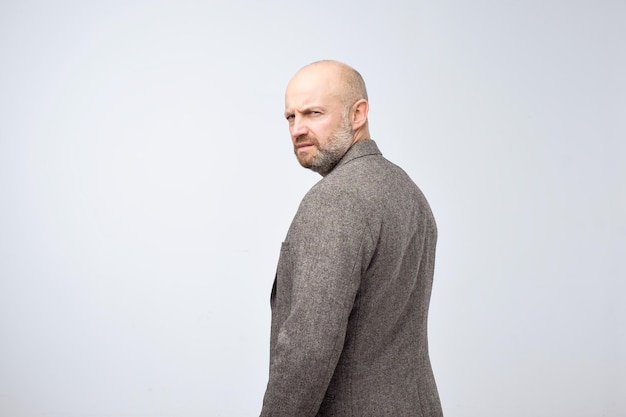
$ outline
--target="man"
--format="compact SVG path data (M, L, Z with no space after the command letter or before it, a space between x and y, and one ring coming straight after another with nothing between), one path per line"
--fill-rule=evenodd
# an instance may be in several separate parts
M269 379L260 416L275 417L341 416L366 417L442 416L442 412L429 358L427 342L427 316L432 284L436 241L436 225L426 199L404 171L383 158L369 133L367 92L362 77L354 69L336 61L320 61L304 67L288 83L285 98L285 112L296 156L301 165L324 176L304 197L283 243L271 297L272 312Z

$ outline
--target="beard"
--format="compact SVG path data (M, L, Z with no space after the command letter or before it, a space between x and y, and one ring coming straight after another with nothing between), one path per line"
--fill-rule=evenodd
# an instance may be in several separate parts
M318 152L308 159L301 158L298 154L296 148L296 155L301 165L306 168L310 169L324 176L331 172L340 160L341 160L352 144L354 139L354 134L347 113L342 119L341 123L329 138L326 144L320 145L316 138L310 137L303 138L311 142Z

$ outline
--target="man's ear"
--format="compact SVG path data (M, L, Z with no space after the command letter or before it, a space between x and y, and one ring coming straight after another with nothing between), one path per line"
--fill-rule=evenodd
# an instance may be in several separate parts
M356 131L364 125L366 124L369 110L369 105L368 101L364 99L359 99L352 107L352 115L351 119L352 125L352 129Z

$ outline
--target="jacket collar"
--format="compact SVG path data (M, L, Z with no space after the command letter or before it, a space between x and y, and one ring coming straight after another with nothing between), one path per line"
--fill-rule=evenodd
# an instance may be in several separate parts
M357 142L350 147L346 153L333 169L333 171L339 167L353 160L364 156L373 155L382 155L374 140L366 139Z

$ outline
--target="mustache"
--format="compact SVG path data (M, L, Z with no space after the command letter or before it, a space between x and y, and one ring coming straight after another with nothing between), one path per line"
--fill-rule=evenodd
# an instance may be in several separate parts
M314 138L307 135L301 135L296 138L294 145L299 145L303 143L310 143L317 146L318 144L317 140Z

